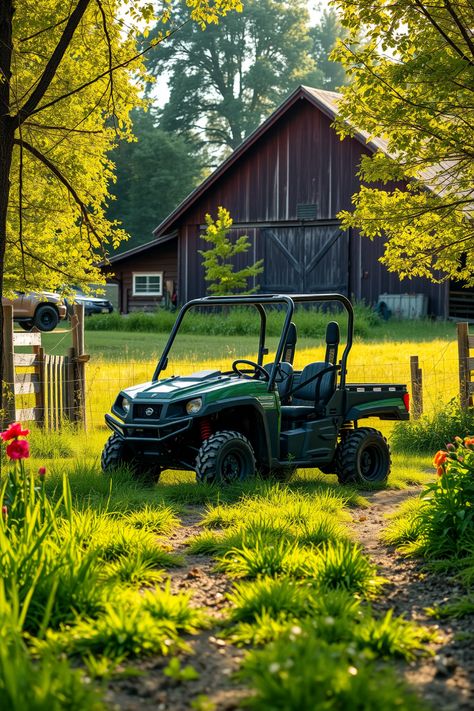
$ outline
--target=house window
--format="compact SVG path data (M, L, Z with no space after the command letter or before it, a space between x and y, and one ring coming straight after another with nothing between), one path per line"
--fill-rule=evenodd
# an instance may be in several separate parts
M133 273L133 296L162 296L163 292L163 288L162 284L163 280L163 272L153 272L151 273Z

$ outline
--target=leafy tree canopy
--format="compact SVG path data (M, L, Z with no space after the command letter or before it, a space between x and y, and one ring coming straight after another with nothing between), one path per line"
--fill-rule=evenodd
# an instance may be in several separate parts
M112 154L112 158L115 164L116 183L111 187L111 192L116 199L110 203L107 215L112 221L116 219L122 223L123 228L130 236L130 241L122 244L119 249L129 249L150 240L153 230L181 201L194 188L201 178L202 168L199 158L191 152L189 144L183 138L168 133L157 127L155 118L151 112L146 112L142 109L137 109L132 112L132 129L137 142L122 141Z
M143 65L135 47L136 26L156 19L152 4L141 0L76 0L66 3L56 0L2 0L0 7L0 284L3 293L16 289L55 289L65 283L100 281L102 277L94 264L110 245L116 245L125 234L107 219L108 187L113 179L113 164L109 151L118 139L130 137L129 111L139 102L137 85L144 77ZM191 19L202 28L230 10L241 8L240 0L187 0ZM166 37L172 11L166 1L160 16L161 30L140 49L144 54Z
M331 52L334 48L339 38L343 38L346 34L345 30L341 25L337 14L334 9L326 8L322 11L320 20L317 24L310 28L310 35L312 43L311 54L321 75L320 80L319 87L329 90L336 90L346 83L346 73L341 63L330 59Z
M362 161L361 174L364 181L385 183L385 189L363 186L354 199L354 212L341 214L345 226L357 227L370 239L384 235L387 239L383 261L389 269L403 276L425 276L435 281L451 277L474 285L474 240L473 217L474 165L474 37L474 7L469 0L396 0L388 4L383 0L338 0L334 3L340 10L348 38L340 43L333 56L342 62L352 81L343 91L339 129L343 136L351 132L346 122L386 139L391 158L379 153ZM410 179L407 191L393 187L393 182Z
M170 98L162 113L161 126L167 130L185 134L194 133L205 143L212 144L225 152L235 148L273 109L287 93L301 83L321 84L321 77L310 54L311 47L306 0L245 0L243 13L229 15L224 23L211 27L203 34L195 24L188 23L148 61L148 68L152 74L159 75L165 70L169 72ZM177 0L172 4L174 17L178 23L186 23L190 10Z

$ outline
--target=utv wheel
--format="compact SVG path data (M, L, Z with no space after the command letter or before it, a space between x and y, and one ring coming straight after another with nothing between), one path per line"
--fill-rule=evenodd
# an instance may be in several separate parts
M338 446L336 457L336 463L338 479L341 484L358 483L385 483L388 477L391 467L391 456L389 446L385 437L375 429L366 427L353 430Z
M157 482L159 480L162 468L142 458L133 455L127 450L126 443L116 433L109 437L102 452L101 461L101 466L103 473L110 474L118 467L125 466L130 470L136 479L145 483Z
M221 431L209 437L202 445L198 453L196 461L196 478L197 482L227 484L246 480L254 476L256 463L252 446L248 439L240 433L235 431Z
M47 332L54 330L59 322L59 315L57 310L52 304L41 304L36 310L34 318L34 324L40 331Z

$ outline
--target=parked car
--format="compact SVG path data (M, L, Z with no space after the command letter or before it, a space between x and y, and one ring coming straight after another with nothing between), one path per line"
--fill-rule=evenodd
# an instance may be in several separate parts
M67 318L67 309L66 305L59 294L44 292L32 293L16 292L16 298L10 300L2 297L2 305L13 305L13 316L15 321L25 330L30 330L34 327L46 332L51 331L55 328L61 320Z
M83 305L85 314L87 316L94 314L98 314L111 313L113 310L113 305L109 300L102 296L96 296L84 293L80 287L73 286L71 287L74 292L74 302Z

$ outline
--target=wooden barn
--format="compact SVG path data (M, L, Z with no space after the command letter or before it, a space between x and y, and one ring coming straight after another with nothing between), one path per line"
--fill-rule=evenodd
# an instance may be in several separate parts
M341 141L331 125L337 113L337 93L301 86L157 227L150 242L111 259L111 267L120 286L121 312L154 306L174 293L179 303L207 294L199 251L207 246L201 237L206 213L216 216L218 206L225 206L234 220L233 235L247 234L253 247L236 264L237 269L258 259L264 259L264 271L257 279L261 292L323 292L336 291L373 305L387 293L387 305L396 307L397 299L435 317L465 316L474 313L474 292L459 292L461 288L445 283L440 285L418 278L402 281L378 262L383 250L383 240L369 241L353 230L342 230L336 216L341 209L351 209L351 197L359 188L358 170L361 157L386 148L383 140L370 140L362 131Z

